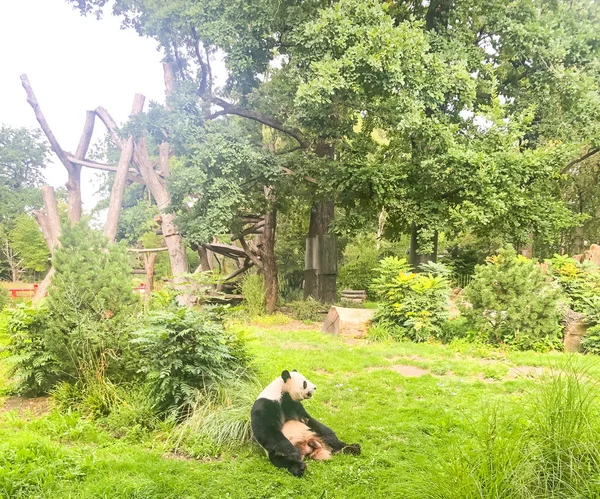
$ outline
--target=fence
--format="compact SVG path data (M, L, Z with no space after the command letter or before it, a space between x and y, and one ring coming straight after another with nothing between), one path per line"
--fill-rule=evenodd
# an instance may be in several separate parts
M472 281L474 277L473 275L465 274L452 274L450 278L451 283L454 287L463 289L464 288Z
M29 298L33 297L38 288L39 284L34 284L29 288L8 288L7 290L11 298L15 299L22 298ZM146 287L145 283L140 283L139 285L132 288L134 292L138 292L142 294L145 292Z

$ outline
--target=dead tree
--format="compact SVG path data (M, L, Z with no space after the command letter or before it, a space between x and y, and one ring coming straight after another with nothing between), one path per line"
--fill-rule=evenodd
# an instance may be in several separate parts
M109 205L107 217L104 230L104 234L108 237L110 242L114 242L117 234L118 225L129 168L133 157L134 141L131 135L121 143L121 152L114 179L109 200ZM136 93L130 117L135 116L142 112L145 100L144 96Z

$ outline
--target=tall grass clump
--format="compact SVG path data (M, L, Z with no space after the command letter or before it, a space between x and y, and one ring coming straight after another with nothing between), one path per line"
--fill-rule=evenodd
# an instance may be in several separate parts
M183 449L190 454L210 454L219 453L223 450L237 448L251 441L252 437L252 432L250 424L250 413L257 394L262 390L256 378L251 375L247 375L209 392L199 392L194 406L191 410L189 417L169 434L168 445L176 451Z
M264 277L261 275L248 273L242 280L241 291L243 298L243 305L250 316L259 316L265 314L265 306Z
M473 437L456 446L450 455L444 456L432 463L422 463L413 483L407 486L406 494L410 497L437 499L506 498L585 498L600 497L600 388L587 374L589 365L572 358L567 365L557 370L524 397L524 404L507 407L495 407L471 426L475 429Z

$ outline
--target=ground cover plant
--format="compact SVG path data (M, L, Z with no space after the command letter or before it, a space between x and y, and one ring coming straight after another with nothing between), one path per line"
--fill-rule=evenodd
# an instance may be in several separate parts
M307 403L307 409L319 419L342 431L348 439L363 444L362 456L337 456L330 462L310 462L306 477L300 480L272 467L261 451L237 430L244 415L221 415L216 428L234 429L233 435L244 443L231 447L226 439L208 444L199 431L202 419L183 429L160 422L145 430L130 421L119 426L115 418L91 420L76 412L53 411L40 416L22 409L4 410L0 418L0 497L139 498L202 498L225 497L245 498L356 497L598 497L598 399L595 387L600 377L600 366L595 357L585 357L586 363L562 353L542 353L497 350L487 345L456 341L448 345L406 342L381 343L353 342L326 336L299 323L276 324L271 320L248 325L240 323L229 326L249 338L249 348L262 387L286 367L299 369L320 388L316 397ZM260 387L255 385L236 396L249 408ZM135 408L122 407L121 416Z

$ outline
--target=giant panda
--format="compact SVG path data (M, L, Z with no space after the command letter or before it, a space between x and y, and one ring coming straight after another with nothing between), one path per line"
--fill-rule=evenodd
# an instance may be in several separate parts
M340 452L359 455L361 451L360 445L356 444L349 445L339 440L334 432L329 428L310 416L303 407L301 401L311 398L316 390L316 386L295 370L291 372L284 370L281 375L268 385L258 396L251 410L251 425L254 436L258 443L265 449L272 464L279 468L285 468L295 476L301 477L306 468L303 458L308 452L300 452L281 430L288 421L299 421L311 432L302 434L297 442L304 451L309 447L320 445L332 453ZM288 434L293 435L296 430L288 428Z

